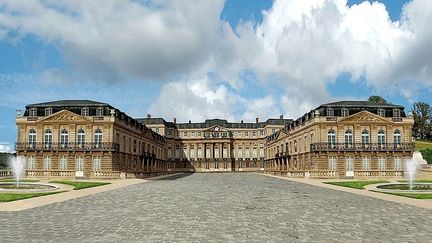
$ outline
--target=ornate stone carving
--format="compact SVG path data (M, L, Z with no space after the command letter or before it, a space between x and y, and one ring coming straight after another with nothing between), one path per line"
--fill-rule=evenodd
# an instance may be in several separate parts
M388 121L369 112L363 111L348 117L342 120L342 121L347 122L388 122Z
M89 122L89 120L72 112L65 110L64 110L42 120L45 121L53 122L60 121L64 121L83 122Z

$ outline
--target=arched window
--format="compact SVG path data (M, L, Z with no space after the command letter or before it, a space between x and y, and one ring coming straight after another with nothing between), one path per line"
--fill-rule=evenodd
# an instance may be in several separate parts
M28 135L28 143L30 148L35 148L36 144L36 131L34 129L30 129Z
M102 132L99 128L95 130L94 135L94 147L96 148L100 148L102 144L103 134Z
M401 134L400 130L396 129L393 134L393 138L394 144L395 147L399 147L401 144Z
M336 146L336 132L332 129L331 128L328 132L328 144L329 148L335 148Z
M45 148L52 148L52 133L50 129L46 129L44 133L44 140Z
M361 138L363 148L369 147L368 146L370 141L369 136L369 131L365 129L365 130L362 131Z
M62 129L60 135L60 144L62 148L67 148L68 144L68 131L66 129Z
M83 148L85 144L85 131L83 129L79 129L77 133L77 144L79 148Z
M384 147L385 145L385 134L384 130L381 129L378 133L377 138L378 146L380 147Z
M345 143L345 147L350 148L352 148L353 142L353 135L352 130L348 129L345 132L344 137Z

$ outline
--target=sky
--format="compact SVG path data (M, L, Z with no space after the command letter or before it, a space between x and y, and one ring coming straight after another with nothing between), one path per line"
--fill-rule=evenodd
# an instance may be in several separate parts
M359 0L253 0L211 0L205 1L179 0L105 1L101 6L99 1L85 1L0 0L0 151L11 151L16 140L15 110L24 109L27 104L66 99L88 99L108 103L134 117L162 117L169 121L176 117L178 122L197 122L213 118L251 122L258 116L261 120L283 116L295 119L323 103L344 100L365 100L371 95L381 95L392 103L404 105L408 112L416 101L432 102L432 32L429 27L432 22L432 0L363 1Z

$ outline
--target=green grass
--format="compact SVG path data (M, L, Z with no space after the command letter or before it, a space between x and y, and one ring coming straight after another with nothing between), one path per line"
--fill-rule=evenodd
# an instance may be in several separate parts
M19 182L37 182L41 180L35 179L20 179ZM14 179L1 179L0 182L16 182L16 180Z
M423 183L432 183L432 179L416 179L418 180L414 180L414 182ZM408 180L398 180L398 182L408 182Z
M55 183L69 185L74 187L74 190L79 190L94 187L106 185L110 184L112 183L102 182L90 182L76 181L64 180L61 180L57 181L51 181L48 183Z
M390 182L385 180L380 180L368 181L364 180L366 181L349 181L331 182L325 182L323 183L334 185L346 187L358 189L365 189L364 187L371 184L388 183Z
M422 194L418 193L399 193L385 192L381 192L383 193L393 195L405 197L417 199L432 199L432 193L426 193Z
M428 149L432 149L432 142L424 141L415 141L415 147L416 151L424 150L430 148Z
M57 191L59 192L55 192L37 193L0 193L0 202L7 202L25 199L36 197L44 196L63 192L65 191Z

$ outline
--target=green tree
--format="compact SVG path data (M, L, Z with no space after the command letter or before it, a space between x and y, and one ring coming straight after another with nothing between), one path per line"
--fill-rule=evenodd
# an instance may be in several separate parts
M0 169L6 169L8 166L8 160L11 155L12 154L5 153L1 153L0 151Z
M369 97L368 101L371 102L379 104L388 104L387 100L386 100L382 97L377 95L373 95Z
M413 106L412 112L414 121L413 129L413 133L415 137L420 137L421 139L430 138L431 134L431 115L432 111L431 107L428 103L422 102L416 102Z
M426 150L422 150L420 151L424 160L426 160L428 164L432 164L432 149L424 149Z

